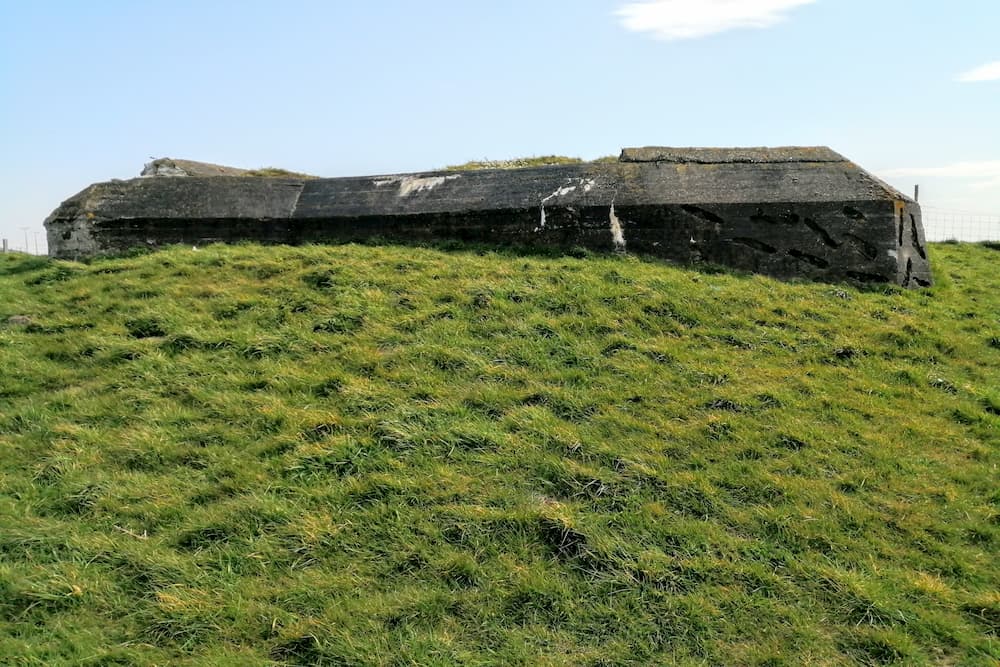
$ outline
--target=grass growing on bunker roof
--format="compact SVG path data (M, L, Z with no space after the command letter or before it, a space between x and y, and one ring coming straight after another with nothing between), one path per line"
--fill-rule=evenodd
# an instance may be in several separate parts
M622 257L571 258L381 246L271 247L190 248L80 264L0 254L0 656L14 664L448 665L487 664L995 665L1000 656L1000 491L1000 274L996 249L970 245L932 245L937 286L925 291L869 290L695 270Z
M585 162L582 158L554 155L497 160L486 160L470 161L462 164L447 166L444 170L451 171L471 171L487 169L511 169L528 168L555 165L580 164ZM595 162L618 161L616 156L598 158Z
M282 168L270 166L245 171L242 176L251 177L274 178L295 178L309 180L320 178L320 177L308 174L292 171Z

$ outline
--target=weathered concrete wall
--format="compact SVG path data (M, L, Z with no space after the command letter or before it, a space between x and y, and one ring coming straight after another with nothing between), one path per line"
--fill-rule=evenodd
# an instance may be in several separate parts
M883 282L913 287L931 284L918 205L827 148L749 149L689 149L645 148L624 150L619 163L587 163L523 169L428 173L330 179L256 178L237 176L138 179L96 184L68 200L46 220L51 254L71 259L120 252L134 247L252 240L267 243L339 242L377 237L407 241L450 239L480 242L641 252L680 262L711 262L779 277L800 277L830 281Z
M249 170L195 161L166 158L158 158L145 165L140 175L144 177L153 176L189 177L239 176L247 174Z

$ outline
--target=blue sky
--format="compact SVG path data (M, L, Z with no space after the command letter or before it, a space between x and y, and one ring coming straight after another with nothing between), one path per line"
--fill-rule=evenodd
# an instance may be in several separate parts
M283 1L60 2L0 0L0 235L23 247L26 226L31 245L44 217L63 200L94 181L135 177L149 157L181 157L246 167L273 165L328 176L426 170L461 161L559 153L593 159L632 145L828 145L907 192L919 181L924 205L1000 215L1000 4L995 0L915 0L433 0Z

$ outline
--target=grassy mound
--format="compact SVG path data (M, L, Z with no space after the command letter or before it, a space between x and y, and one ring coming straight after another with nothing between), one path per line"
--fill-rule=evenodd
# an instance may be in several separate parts
M449 665L488 664L995 665L1000 656L1000 490L1000 253L985 246L934 245L937 287L926 291L874 291L683 269L627 257L568 258L368 246L180 249L86 265L0 255L0 652L12 664Z
M580 158L555 155L527 157L503 160L492 160L472 161L457 165L451 165L444 169L448 171L471 171L487 169L515 169L537 167L554 165L581 164L585 162ZM617 162L617 156L606 156L593 161L595 162Z
M276 167L264 167L246 171L243 175L249 177L274 178L294 178L308 180L316 179L320 177Z

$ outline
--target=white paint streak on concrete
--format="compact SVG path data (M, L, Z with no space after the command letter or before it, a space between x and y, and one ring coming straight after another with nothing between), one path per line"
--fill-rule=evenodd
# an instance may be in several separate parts
M577 189L577 186L565 186L558 189L551 195L545 199L550 199L554 197L561 197L569 194L573 192Z
M591 188L593 185L593 181L585 181L581 179L578 185L569 185L561 187L546 197L541 200L539 227L535 229L537 231L545 228L546 221L545 204L555 198L562 197L572 193L581 185L585 186L585 191L589 191L589 187L585 183L590 183Z
M623 234L623 229L620 220L616 214L614 203L611 203L609 218L612 238L615 248L615 250L621 252L625 250L626 245L626 241Z
M399 193L399 197L406 197L416 193L432 190L446 182L460 178L460 175L450 175L448 176L420 177L415 176L402 178L400 182Z

